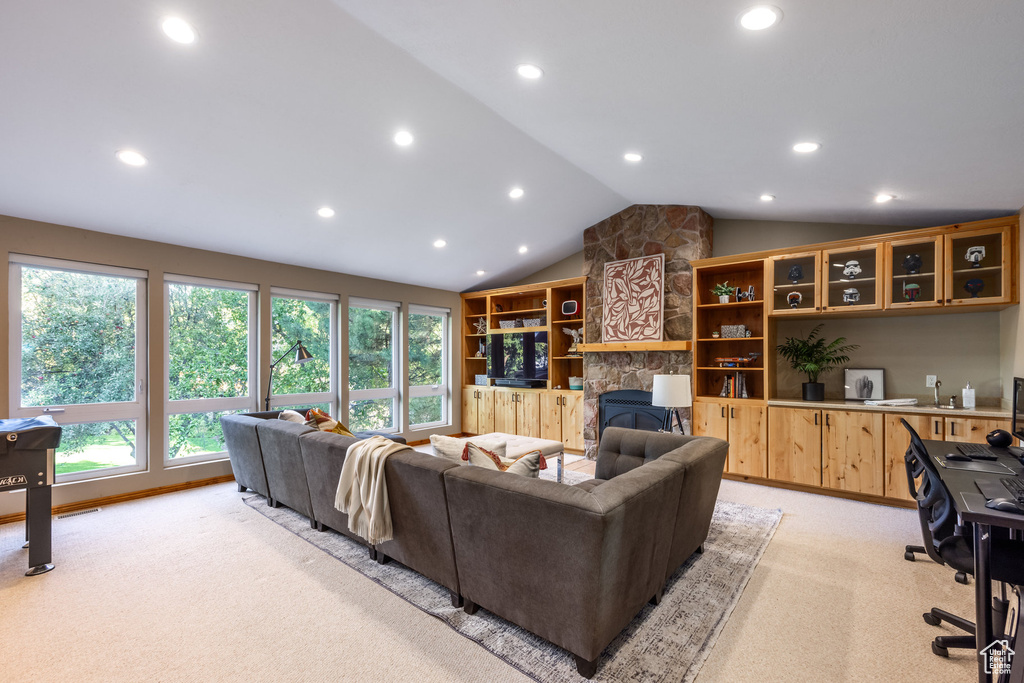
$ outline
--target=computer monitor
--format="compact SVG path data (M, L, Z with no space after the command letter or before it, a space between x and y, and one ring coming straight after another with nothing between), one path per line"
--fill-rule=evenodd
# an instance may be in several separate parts
M1013 436L1024 442L1024 379L1018 377L1014 377L1013 382L1012 419L1012 425L1011 429Z

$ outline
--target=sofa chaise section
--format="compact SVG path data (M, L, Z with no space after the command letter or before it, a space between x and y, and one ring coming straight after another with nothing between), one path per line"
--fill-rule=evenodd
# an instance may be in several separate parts
M263 420L247 415L228 414L221 417L221 423L232 471L240 492L244 492L246 488L250 489L269 499L270 495L262 453L256 427Z

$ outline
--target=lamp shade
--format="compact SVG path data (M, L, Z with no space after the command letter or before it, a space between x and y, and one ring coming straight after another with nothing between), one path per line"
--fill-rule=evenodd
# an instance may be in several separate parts
M310 353L299 340L295 361L298 364L302 365L314 359L311 353Z
M688 407L692 405L690 375L655 375L653 379L652 406L673 408Z

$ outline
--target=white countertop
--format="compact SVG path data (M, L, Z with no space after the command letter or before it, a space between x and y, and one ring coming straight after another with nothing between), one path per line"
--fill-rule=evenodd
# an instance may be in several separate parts
M1011 411L997 406L981 406L971 409L958 409L938 408L931 404L925 404L893 406L879 406L867 405L859 401L830 400L820 401L805 401L798 399L782 399L776 398L767 400L767 406L790 407L813 409L817 408L889 413L918 414L928 414L968 418L1011 419Z

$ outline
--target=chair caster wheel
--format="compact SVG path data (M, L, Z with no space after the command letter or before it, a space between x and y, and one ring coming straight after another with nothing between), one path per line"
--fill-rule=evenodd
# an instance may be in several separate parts
M922 615L925 622L930 625L937 626L941 624L941 619L940 619L929 612ZM933 649L935 646L933 643Z
M932 641L932 650L935 655L942 657L948 657L948 649Z
M969 580L967 574L962 572L958 572L955 576L955 581L961 584L965 585L969 585Z
M904 555L904 559L908 561L914 562L915 560L915 555L913 552L907 551Z

